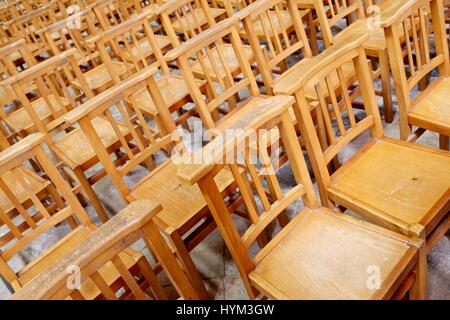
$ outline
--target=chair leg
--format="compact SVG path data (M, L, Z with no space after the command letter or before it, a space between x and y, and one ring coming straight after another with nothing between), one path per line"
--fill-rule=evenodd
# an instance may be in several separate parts
M389 61L387 49L385 50L379 50L379 61L381 72L381 76L380 74L382 89L385 120L388 123L392 123L393 119L393 107L391 87Z
M75 168L75 174L84 191L85 191L87 196L92 203L93 206L103 223L106 223L109 219L109 218L106 212L97 196L91 186L82 169L78 167L79 168Z
M202 279L197 269L194 264L190 255L181 237L177 231L174 230L168 234L170 236L172 244L175 246L176 253L186 272L196 292L200 298L205 300L210 298L203 283Z
M447 150L449 150L449 143L450 139L449 137L442 134L440 134L439 137L439 145L440 149Z
M417 263L415 273L416 271L416 278L412 287L409 293L409 298L412 300L423 300L427 299L427 252L426 245L425 241L419 249L419 258Z

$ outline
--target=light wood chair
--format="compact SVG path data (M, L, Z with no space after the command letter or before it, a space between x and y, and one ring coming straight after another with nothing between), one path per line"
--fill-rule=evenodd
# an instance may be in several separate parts
M96 43L103 38L103 32L121 24L131 17L128 8L127 3L114 0L100 0L87 7L83 18L91 20L90 9L95 13L96 25L90 27L91 31L94 28L100 28L99 33L93 35L87 39L82 40L85 54L82 58L88 67L84 73L84 76L90 88L95 95L111 87L115 83L110 75L111 71L102 59L99 58L99 52ZM129 66L119 61L114 61L112 64L114 65L113 69L123 78L128 74ZM76 88L81 88L81 84L75 79L71 84ZM134 3L135 10L142 10L140 5ZM91 24L86 21L87 26ZM53 45L55 51L56 49Z
M444 9L441 1L400 1L393 11L392 17L385 19L381 16L381 25L385 31L398 102L400 118L400 135L402 140L415 141L427 130L440 133L440 149L449 150L450 122L450 105L447 95L450 90L450 67L448 43L446 38L445 21L443 13ZM431 78L431 74L436 68L438 73L436 81L431 81L418 96L412 98L412 91L425 78ZM404 51L406 52L407 65L404 60ZM413 133L413 126L417 128ZM429 7L432 11L428 14ZM415 20L418 19L417 26ZM400 34L399 30L404 30Z
M84 150L80 152L79 148L83 147L83 137L64 123L63 115L94 96L81 72L76 57L77 49L69 49L5 80L5 86L12 87L18 101L16 109L2 115L2 123L5 129L5 135L10 144L14 143L32 133L38 131L48 135L48 142L52 149L55 144L63 151L64 157L57 156L58 160L64 162L57 167L64 171L68 179L72 183L75 193L84 192L90 200L98 214L105 223L108 219L108 215L92 189L91 185L94 181L89 182L83 172L98 163L95 156ZM75 79L80 83L80 87L75 88L70 85ZM114 136L114 132L105 131L105 137Z
M20 137L24 137L30 133L38 131L46 133L56 128L61 124L59 116L76 107L77 103L84 97L92 97L93 93L89 89L75 57L76 49L71 49L31 67L24 71L11 76L1 83L5 87L9 87L13 89L15 97L19 102L18 107L10 113L3 112L2 119L10 131L10 135L16 135ZM77 79L82 83L81 90L74 90L69 84L70 79Z
M319 0L314 0L315 11L319 20L322 39L326 48L339 41L346 41L346 38L353 38L363 34L369 34L369 40L364 44L367 56L373 61L374 69L374 79L380 78L381 84L381 92L376 91L377 95L383 96L383 104L385 120L389 123L393 121L393 106L391 89L390 70L386 41L382 29L376 25L376 17L373 19L365 14L363 5L361 0L354 0L349 3L336 0L327 1ZM377 5L382 12L389 10L395 1L381 1ZM337 35L333 34L333 28L339 25L345 20L346 27ZM379 67L375 68L377 62Z
M362 45L367 38L363 36L358 39L331 48L306 65L283 84L279 81L273 91L278 94L293 94L297 100L295 110L318 183L323 205L332 208L340 206L358 213L377 223L394 231L427 239L428 252L450 226L449 210L450 206L450 153L432 148L383 137L383 129L375 98L371 74ZM313 126L309 110L309 106L303 95L305 84L314 85L317 91L326 90L331 91L329 84L331 76L337 76L342 80L342 65L353 61L365 108L363 112L353 109L348 98L349 86L341 80L341 94L333 98L331 104L320 99L320 107L330 143L327 149L322 150ZM339 154L345 163L331 175L327 166ZM361 144L365 140L367 130L371 133L368 142L361 147L351 148L348 143L357 139Z
M269 1L265 1L257 1L240 11L237 15L241 18L245 31L241 36L248 39L255 55L259 71L263 79L267 94L272 94L272 87L277 77L296 65L288 59L295 59L296 63L300 54L300 59L313 57L302 20L304 12L299 10L294 0L285 0Z
M233 16L233 11L227 0L222 2L226 5L222 9L217 3L215 8L212 4L205 0L184 0L180 1L172 0L163 5L155 11L161 21L165 31L172 41L173 47L176 47L199 34L204 32L225 18ZM236 60L234 50L229 41L223 41L210 51L203 59L210 69L214 68L209 61L211 59L227 64L230 74L237 77L241 72L238 60ZM210 78L220 85L228 83L232 84L227 76L225 72L220 73L203 70L198 64L193 67L194 74L197 79L206 80ZM247 60L252 64L255 60L252 48L248 45L244 44L241 49ZM230 104L237 104L233 101L234 97L230 96L229 99Z
M248 54L243 45L239 34L240 26L240 18L235 15L206 30L165 54L166 61L175 61L188 86L197 111L205 128L223 130L227 129L227 121L234 118L234 113L239 109L244 107L248 109L256 108L267 99L260 92L251 67ZM206 82L207 93L203 96L196 79L203 78ZM215 133L210 130L211 135ZM227 50L222 50L225 46Z
M0 273L15 291L28 283L55 262L61 259L76 248L84 240L95 235L102 234L103 230L112 231L107 226L95 234L96 227L83 209L73 193L47 155L42 144L47 139L43 133L35 133L0 153L0 183L2 202L2 207L0 220L7 232L1 238ZM125 246L120 252L106 251L115 254L111 263L96 268L97 273L93 275L90 282L84 282L79 291L75 293L76 297L94 299L113 290L131 285L132 293L138 297L144 297L143 290L155 281L152 268L143 255ZM15 271L10 264L11 260L45 233L55 230L59 228L59 238L46 250L37 257ZM160 208L152 203L139 206L143 214L156 214ZM132 208L120 214L114 226L125 226L126 216L138 209ZM30 159L37 161L42 169L39 175L30 172L28 163ZM150 229L149 234L155 229L149 223L137 226ZM140 279L132 283L131 278ZM114 238L114 233L106 235ZM101 285L101 290L93 284ZM14 208L8 211L9 206Z
M417 238L409 238L382 228L318 206L312 182L296 136L289 111L295 100L290 96L277 96L269 99L267 104L241 115L235 123L230 124L229 129L234 131L211 142L196 154L186 155L178 169L178 177L187 185L198 185L241 275L245 287L250 298L289 299L383 299L400 298L425 299L425 272L418 260L426 264L423 241ZM244 208L250 219L250 224L246 228L238 227L231 214L236 210L221 193L216 181L218 176L227 169L233 173L233 177L245 204ZM278 148L282 147L289 159L289 165L280 168L273 164L273 160L267 152L268 142L273 144L273 140L279 140ZM256 241L268 227L276 230L273 238L265 246L257 246ZM277 217L285 210L295 215L284 227L273 225ZM371 286L368 271L372 268L379 270L378 287ZM280 172L296 178L293 183L282 185L279 179ZM272 198L268 197L264 181L271 181L268 186L277 196ZM198 163L192 163L191 159L204 159Z
M158 127L165 127L169 130L175 120L175 125L183 124L186 128L186 121L195 114L195 109L184 109L192 100L188 86L182 77L171 70L164 58L163 53L168 51L172 46L170 39L166 35L156 34L150 25L156 23L157 17L144 12L135 16L118 26L111 29L104 33L100 40L96 42L97 49L114 83L120 83L123 79L152 64L159 65L161 73L155 80L169 112L174 115L174 120L170 119L170 123L165 123L156 110L154 103L146 90L136 92L134 96L141 107L143 113L158 123ZM198 80L196 82L204 93L204 81ZM123 65L126 72L121 73L119 69L114 67L118 64Z
M145 90L153 100L160 115L170 119L170 115L159 92L157 85L153 77L158 70L157 65L147 68L99 95L86 104L67 114L65 118L68 124L78 123L92 148L125 202L131 202L142 199L152 199L162 205L163 211L157 215L156 221L168 236L171 242L189 275L191 281L200 297L207 298L207 294L201 279L188 253L216 227L201 197L198 188L181 186L176 177L176 166L168 156L174 150L179 150L180 145L175 145L175 125L170 132L161 132L154 123L149 123L143 114L137 100L133 96L136 91ZM117 144L120 148L120 152L113 153L108 150L102 142L101 131L96 124L99 118L107 120L110 125L120 138ZM219 179L222 190L226 193L230 186L229 181L230 175L223 174ZM142 172L144 176L131 182L127 178L127 174L135 170Z
M89 40L98 36L104 31L92 9L97 4L95 3L86 7L76 14L61 20L46 27L38 31L38 35L44 39L49 47L49 55L55 55L71 48L75 48L78 50L77 57L79 63L85 65L84 69L88 70L100 62L96 61L99 53L95 51L95 45L90 43Z
M101 299L109 300L128 299L150 299L165 300L174 296L165 289L157 277L158 269L163 269L168 276L179 295L183 299L197 299L198 297L189 281L167 245L154 221L155 215L161 210L160 206L149 200L143 200L129 205L110 220L96 230L91 232L89 236L72 248L70 252L56 261L13 295L10 300L61 300L65 299L74 300ZM158 258L158 268L148 268L148 264L142 261L137 264L135 269L141 272L148 284L148 288L143 288L139 279L134 278L122 261L121 257L125 255L131 245L135 243L137 239L144 239L147 245ZM123 279L122 283L111 286L104 280L104 270L113 269ZM67 285L76 274L67 271L78 267L80 288ZM86 287L91 291L99 292L98 296L88 294Z
M160 19L163 24L168 35L171 39L174 46L179 45L180 43L189 39L212 26L222 20L233 15L233 11L228 1L223 1L223 9L215 2L210 3L206 0L190 0L176 1L172 0L165 3L155 10L155 14L161 15Z
M58 7L56 3L50 2L36 9L7 22L3 24L9 35L18 39L24 38L26 41L29 48L34 56L37 57L45 53L49 49L45 41L37 36L36 31L45 27L57 21L56 12Z
M21 39L0 48L0 75L1 79L6 79L36 64L36 61L29 50L24 39ZM3 108L9 103L14 102L14 94L11 87L5 86L6 87L1 86L0 89L0 102Z

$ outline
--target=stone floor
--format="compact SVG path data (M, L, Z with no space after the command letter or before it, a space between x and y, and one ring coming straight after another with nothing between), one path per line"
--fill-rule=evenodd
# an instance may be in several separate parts
M247 297L238 272L230 256L218 231L216 230L192 252L193 259L211 296L216 299L246 299ZM428 271L429 299L445 299L450 300L450 241L448 237L444 237L436 246L428 256ZM124 206L118 194L108 179L104 179L94 187L101 199L111 214L119 211ZM65 230L60 230L53 234L49 234L28 249L24 254L19 256L14 263L19 266L39 255L55 238L60 236ZM385 134L391 137L398 138L398 116L392 124L385 124ZM419 142L427 145L436 146L438 137L432 134L426 134ZM6 299L11 295L0 280L0 299ZM356 140L345 153L349 154L364 142L363 141ZM134 244L135 249L147 254L143 242ZM133 172L129 178L133 180L143 173ZM245 221L240 218L236 218L239 226L245 226ZM95 219L92 213L92 208L87 209ZM284 177L286 181L290 177Z

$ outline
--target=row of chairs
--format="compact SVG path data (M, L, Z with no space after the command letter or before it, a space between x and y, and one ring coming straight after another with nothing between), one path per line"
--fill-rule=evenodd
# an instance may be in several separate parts
M102 0L89 4L75 14L31 32L33 37L10 42L0 49L4 77L3 88L1 176L4 201L0 217L7 232L2 237L0 272L20 298L166 298L158 276L163 269L181 298L205 298L209 297L189 253L218 226L238 267L249 297L290 298L426 298L426 254L449 229L450 163L445 97L449 60L443 0L381 1L381 15L375 17L380 29L370 30L361 1L330 1L258 0L253 3L197 0L170 1L162 3ZM44 255L17 272L7 262L39 236L63 222L67 223L66 235ZM381 78L385 117L389 122L391 68L399 104L400 124L405 141L383 138L383 128L374 90L374 79ZM129 207L110 219L92 186L107 175ZM192 154L176 139L179 128L191 129L193 117L198 117L214 140ZM225 147L225 151L244 149L229 162L207 157L223 147L223 136L231 129L238 132ZM427 130L441 133L441 151L412 143ZM363 137L369 131L369 142L348 160L338 157L353 140ZM82 289L67 287L67 266L80 266L83 283ZM317 181L323 207L319 207L301 149L306 149ZM151 264L139 253L127 247L138 238L144 238L151 253ZM104 224L97 230L79 202L92 204ZM367 266L377 266L381 272L378 287L366 284ZM230 212L248 218L251 227L240 236ZM296 183L282 187L275 172L289 169ZM348 208L381 227L344 215ZM134 185L127 176L138 169L146 171ZM272 239L268 231L276 219L282 230ZM350 25L336 36L332 27L344 20ZM16 25L14 17L3 28L10 38L15 37L8 25ZM48 2L25 14L32 15L55 2ZM409 93L418 85L423 92L413 99ZM250 132L260 132L264 132L252 145ZM298 198L303 198L305 209L298 209ZM422 114L421 120L414 120L413 112ZM371 51L372 41L382 45ZM192 159L203 159L201 164L192 164Z

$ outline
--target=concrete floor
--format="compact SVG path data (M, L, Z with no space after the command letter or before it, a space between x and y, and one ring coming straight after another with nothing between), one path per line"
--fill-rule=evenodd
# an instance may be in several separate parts
M246 299L247 295L241 281L240 276L230 256L218 231L216 230L192 252L193 259L204 280L206 286L211 296L216 299ZM428 271L429 299L445 299L450 300L450 241L448 237L444 237L428 256ZM37 241L22 254L16 257L13 263L17 268L37 256L55 240L68 231L63 226L60 229L49 233ZM94 187L107 208L108 212L112 215L120 210L125 205L107 177ZM385 124L385 134L390 137L399 138L398 115L392 124ZM432 146L437 146L437 135L427 134L418 142ZM0 282L0 299L7 299L10 295L4 284ZM349 154L363 143L363 139L353 141L350 147L345 153ZM134 248L148 255L143 242L135 243ZM132 172L129 177L130 181L138 179L146 172ZM236 218L238 226L243 227L247 224L242 218ZM289 183L289 176L282 176L281 183ZM93 213L92 208L88 207L88 211L95 220L99 221Z

